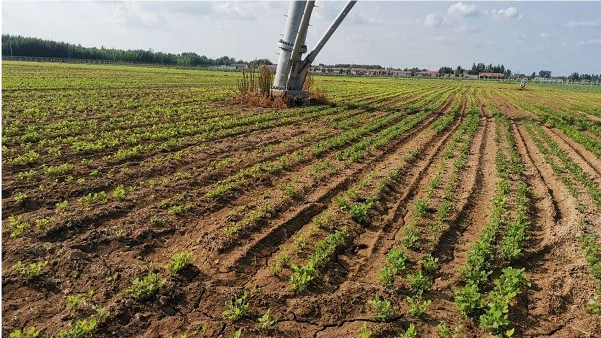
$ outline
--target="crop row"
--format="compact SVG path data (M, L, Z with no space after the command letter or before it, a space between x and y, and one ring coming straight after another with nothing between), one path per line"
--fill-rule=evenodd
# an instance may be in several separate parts
M493 208L489 221L484 227L479 240L473 244L461 272L465 286L455 291L455 301L460 312L469 317L477 318L481 327L500 337L505 335L510 336L514 330L509 327L509 310L512 300L529 285L523 271L510 266L503 269L501 275L494 280L492 289L487 292L489 279L495 269L503 266L523 254L523 246L527 238L526 233L529 224L527 186L524 180L523 165L517 151L510 124L505 115L495 114L496 126L495 141L499 147L496 158L496 168L498 176L495 195L492 200ZM503 150L503 145L507 147L508 157Z

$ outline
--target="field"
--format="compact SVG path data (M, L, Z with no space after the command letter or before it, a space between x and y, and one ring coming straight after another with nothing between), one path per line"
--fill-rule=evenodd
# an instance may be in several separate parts
M4 334L22 329L20 337L32 337L38 329L44 336L73 337L337 337L601 337L601 90L531 85L520 91L516 83L337 77L315 77L315 87L327 93L332 104L285 109L249 108L231 103L240 73L154 68L2 62L2 326Z

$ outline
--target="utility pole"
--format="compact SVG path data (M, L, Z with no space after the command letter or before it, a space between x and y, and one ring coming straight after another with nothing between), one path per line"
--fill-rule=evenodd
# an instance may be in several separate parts
M292 1L290 5L283 37L279 42L278 46L280 49L276 73L271 91L271 95L277 97L286 96L303 99L308 97L308 92L302 90L303 85L312 62L355 4L357 0L351 0L342 10L312 51L311 51L303 61L301 55L307 52L305 41L309 24L315 1Z

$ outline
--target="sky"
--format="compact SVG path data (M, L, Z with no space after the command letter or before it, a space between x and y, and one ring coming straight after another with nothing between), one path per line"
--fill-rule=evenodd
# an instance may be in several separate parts
M514 72L530 74L542 70L551 70L553 75L568 75L572 72L601 74L601 2L502 2L426 2L364 1L360 0L326 45L314 63L333 64L337 63L378 64L387 67L417 67L435 70L443 66L470 68L473 62L503 64ZM267 58L275 62L278 56L277 43L283 33L289 1L154 1L148 2L70 1L2 1L2 33L29 36L79 44L88 47L153 50L173 53L192 52L214 58L226 55L245 60ZM337 1L316 1L307 38L308 49L312 49L345 4Z

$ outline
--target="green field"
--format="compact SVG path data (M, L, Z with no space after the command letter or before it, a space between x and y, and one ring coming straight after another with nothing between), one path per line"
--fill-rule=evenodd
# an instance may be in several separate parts
M515 83L452 80L315 76L314 90L325 93L330 103L282 109L246 107L233 101L241 73L185 69L16 62L2 62L2 294L3 332L14 337L90 337L234 337L238 331L242 337L601 337L601 92L598 87L528 84L524 91Z

